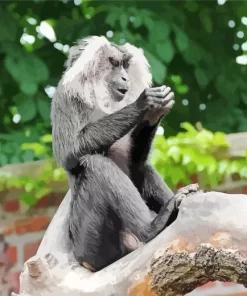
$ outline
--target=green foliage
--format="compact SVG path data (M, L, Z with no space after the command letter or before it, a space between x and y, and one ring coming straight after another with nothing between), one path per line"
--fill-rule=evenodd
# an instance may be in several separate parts
M243 179L247 177L247 158L245 157L234 160L227 159L227 151L231 144L226 139L226 135L221 132L216 132L214 133L206 129L196 130L190 123L186 122L181 124L181 126L185 131L179 133L175 136L172 136L167 138L162 135L156 135L154 142L151 161L157 170L167 182L170 186L174 187L179 182L186 184L190 183L189 177L198 173L202 174L204 183L203 185L213 188L218 185L224 176L236 173L240 175Z

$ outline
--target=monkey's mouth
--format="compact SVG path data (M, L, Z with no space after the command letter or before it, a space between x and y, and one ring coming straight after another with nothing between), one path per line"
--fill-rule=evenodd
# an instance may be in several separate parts
M123 95L125 95L128 90L126 89L117 89L117 91Z

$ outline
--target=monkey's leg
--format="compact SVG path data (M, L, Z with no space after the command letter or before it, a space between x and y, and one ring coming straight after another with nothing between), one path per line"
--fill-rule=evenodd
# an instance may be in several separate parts
M88 264L96 270L98 270L108 265L122 257L124 253L121 248L121 244L120 237L121 231L133 235L141 242L147 242L153 238L165 228L167 221L176 205L177 198L172 199L167 206L163 206L155 219L153 218L151 213L138 191L129 178L110 160L100 155L84 156L83 163L83 173L81 180L78 176L75 184L81 183L77 189L79 193L73 197L72 213L69 217L70 233L75 249L74 254L79 262ZM84 181L83 176L87 176ZM75 188L72 192L77 192Z
M175 195L172 191L155 170L155 169L147 163L145 163L142 167L138 167L138 168L135 174L132 178L135 185L143 198L147 203L150 209L158 213L160 210L161 206L166 204Z
M167 205L172 198L176 197L177 201L175 206L168 221L166 226L168 226L173 222L174 222L177 216L182 199L192 194L199 193L198 184L191 184L181 188L174 194L168 186L163 180L153 167L146 163L145 163L143 167L136 176L136 182L135 184L142 197L145 201L150 210L151 210L158 214L163 206Z
M77 184L71 192L78 192L77 196L73 196L71 212L72 213L69 217L70 232L70 236L74 246L74 253L76 260L90 270L99 270L119 259L129 252L138 247L140 241L144 241L147 230L153 219L148 208L130 179L110 160L100 155L88 155L83 157L82 168L83 173L81 177L77 176L75 182L71 182Z

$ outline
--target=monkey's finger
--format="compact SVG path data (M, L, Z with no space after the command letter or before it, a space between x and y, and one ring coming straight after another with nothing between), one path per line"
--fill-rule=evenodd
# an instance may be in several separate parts
M166 100L163 101L158 98L154 96L148 96L147 99L149 101L149 105L153 108L162 109L166 109L166 108L168 109L172 107L175 102L176 101L170 101L170 99Z
M162 86L156 87L152 87L147 89L147 91L157 92L161 92L165 90L167 87L168 86L163 85Z
M172 92L170 93L164 98L163 98L162 102L165 106L170 102L173 100L174 100L174 93Z
M180 193L184 194L188 194L189 193L189 189L185 187L184 188L180 188L178 191L178 193L179 193L182 194Z
M176 101L172 100L168 102L169 103L165 105L165 108L168 110L172 108L175 103L175 102Z
M133 251L137 249L141 244L141 243L135 235L131 233L124 233L123 236L123 242L128 251Z
M183 194L179 195L176 199L175 204L176 209L180 209L179 208L183 199L187 197L186 196L185 194Z
M146 92L151 93L163 92L167 87L166 85L161 85L163 86L154 87L146 88Z
M186 186L179 189L178 192L185 194L188 194L192 192L197 192L199 187L198 183L194 183L196 184L190 184Z
M163 98L167 96L171 91L171 88L170 87L166 87L166 88L160 91L153 91L152 89L147 91L146 94L152 96L154 96L158 98Z
M197 191L199 188L199 184L197 183L193 184L191 184L186 187L190 192L193 191Z
M163 110L163 115L165 116L170 112L172 108L175 103L175 101L173 100L169 102L167 103L169 104L165 104L162 108Z

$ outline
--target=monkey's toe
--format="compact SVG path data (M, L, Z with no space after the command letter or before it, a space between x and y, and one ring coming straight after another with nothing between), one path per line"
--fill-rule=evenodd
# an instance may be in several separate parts
M139 240L134 234L130 233L123 233L123 243L127 250L131 252L132 251L136 250L141 244L142 246L142 244Z
M92 272L95 272L97 270L89 264L85 262L82 262L82 266Z

